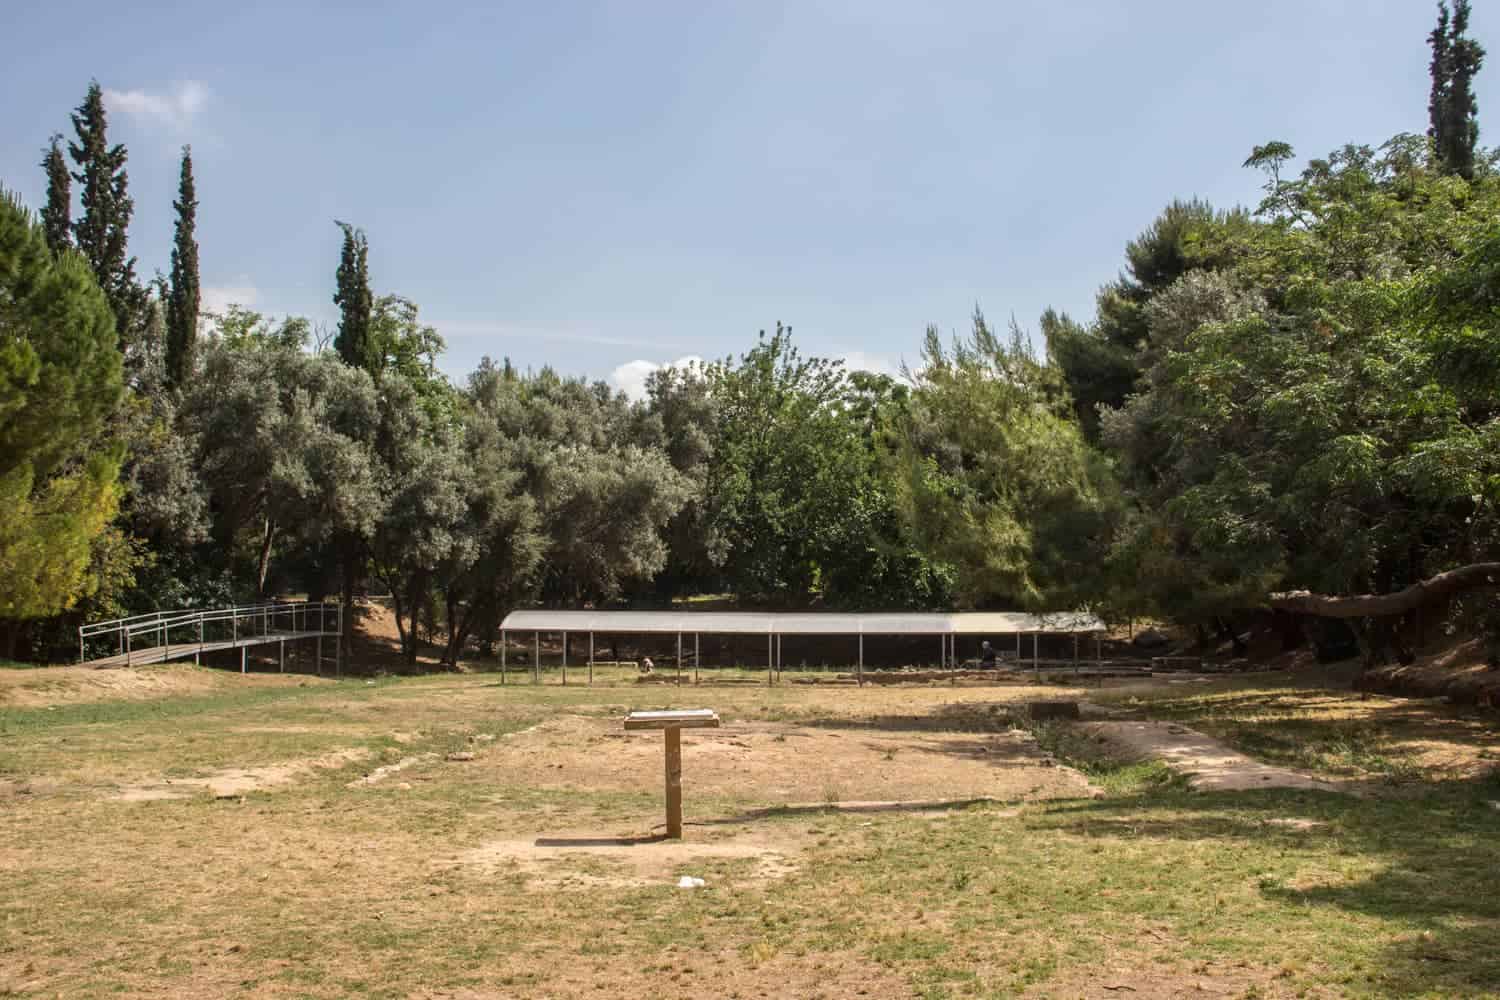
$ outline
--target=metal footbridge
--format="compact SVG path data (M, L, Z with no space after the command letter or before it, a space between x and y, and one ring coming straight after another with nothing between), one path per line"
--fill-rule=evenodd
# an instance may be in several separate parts
M285 670L287 642L315 640L317 671L321 675L325 661L323 638L334 638L334 673L341 673L337 640L343 626L342 605L336 602L277 602L211 609L187 609L151 612L126 618L85 624L78 628L80 665L102 668L125 667L190 658L199 663L203 654L238 648L242 673L247 669L247 650L252 647L278 644L280 670Z

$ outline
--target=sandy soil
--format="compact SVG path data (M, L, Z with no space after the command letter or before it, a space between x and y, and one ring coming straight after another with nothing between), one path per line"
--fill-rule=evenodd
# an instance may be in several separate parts
M1161 722L1108 721L1083 723L1085 730L1101 737L1133 756L1160 759L1175 771L1188 776L1190 787L1203 791L1239 791L1264 788L1296 788L1336 791L1346 790L1341 785L1311 777L1292 770L1261 763L1206 735L1179 725Z

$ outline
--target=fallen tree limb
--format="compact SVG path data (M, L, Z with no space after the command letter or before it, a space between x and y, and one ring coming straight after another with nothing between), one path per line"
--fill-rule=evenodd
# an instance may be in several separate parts
M1295 591L1272 594L1269 603L1273 609L1331 618L1383 617L1399 615L1454 593L1486 586L1500 586L1500 561L1471 564L1446 571L1393 593L1340 596L1317 594L1307 591Z

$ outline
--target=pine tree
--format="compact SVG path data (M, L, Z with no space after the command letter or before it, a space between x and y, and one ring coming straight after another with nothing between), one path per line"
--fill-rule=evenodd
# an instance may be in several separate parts
M127 344L145 295L135 278L135 259L127 257L127 234L134 204L128 193L127 154L123 145L108 145L107 118L100 84L93 80L83 101L71 117L77 140L69 145L69 154L80 170L71 175L80 185L82 215L72 225L76 245L90 264L115 316L117 336L121 345Z
M54 134L51 138L49 147L41 164L47 175L47 202L40 214L47 243L54 253L59 253L71 245L71 179L61 147L62 135Z
M373 307L373 296L370 288L367 263L368 245L363 231L336 220L344 235L340 263L336 273L337 287L333 302L341 307L341 318L334 346L345 364L375 372L376 367L370 351L370 330Z
M108 304L85 262L72 254L54 254L43 230L10 194L0 189L0 330L5 330L6 346L0 357L0 559L0 644L13 645L17 622L56 614L99 586L92 560L94 545L114 517L119 501L118 479L123 451L108 433L108 419L118 406L122 391L121 363Z
M1451 14L1446 0L1440 0L1438 23L1427 39L1433 55L1430 64L1431 86L1429 104L1429 136L1439 162L1444 170L1471 180L1474 172L1474 158L1478 140L1477 106L1472 83L1482 65L1485 52L1482 45L1466 35L1471 9L1470 0L1455 0Z
M182 154L178 200L174 202L176 217L169 289L166 298L166 376L168 385L182 386L192 371L200 305L198 246L195 237L195 220L197 204L190 147L184 146Z

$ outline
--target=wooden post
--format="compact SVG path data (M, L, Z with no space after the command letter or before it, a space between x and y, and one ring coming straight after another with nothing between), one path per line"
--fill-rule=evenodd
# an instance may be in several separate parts
M533 678L534 684L540 684L540 631L534 632L534 659Z
M507 653L506 646L506 632L502 629L500 633L500 660L502 679L502 686L507 683L506 662Z
M588 633L588 640L589 644L588 651L588 681L589 685L593 685L594 676L595 642L593 630Z
M862 687L863 681L863 668L864 638L862 632L858 638L857 680L857 686Z
M664 729L665 749L666 822L667 830L665 835L669 838L678 839L682 838L682 790L681 729L675 726Z
M677 636L676 677L676 683L680 687L682 683L682 662L683 650L682 633L678 631Z

